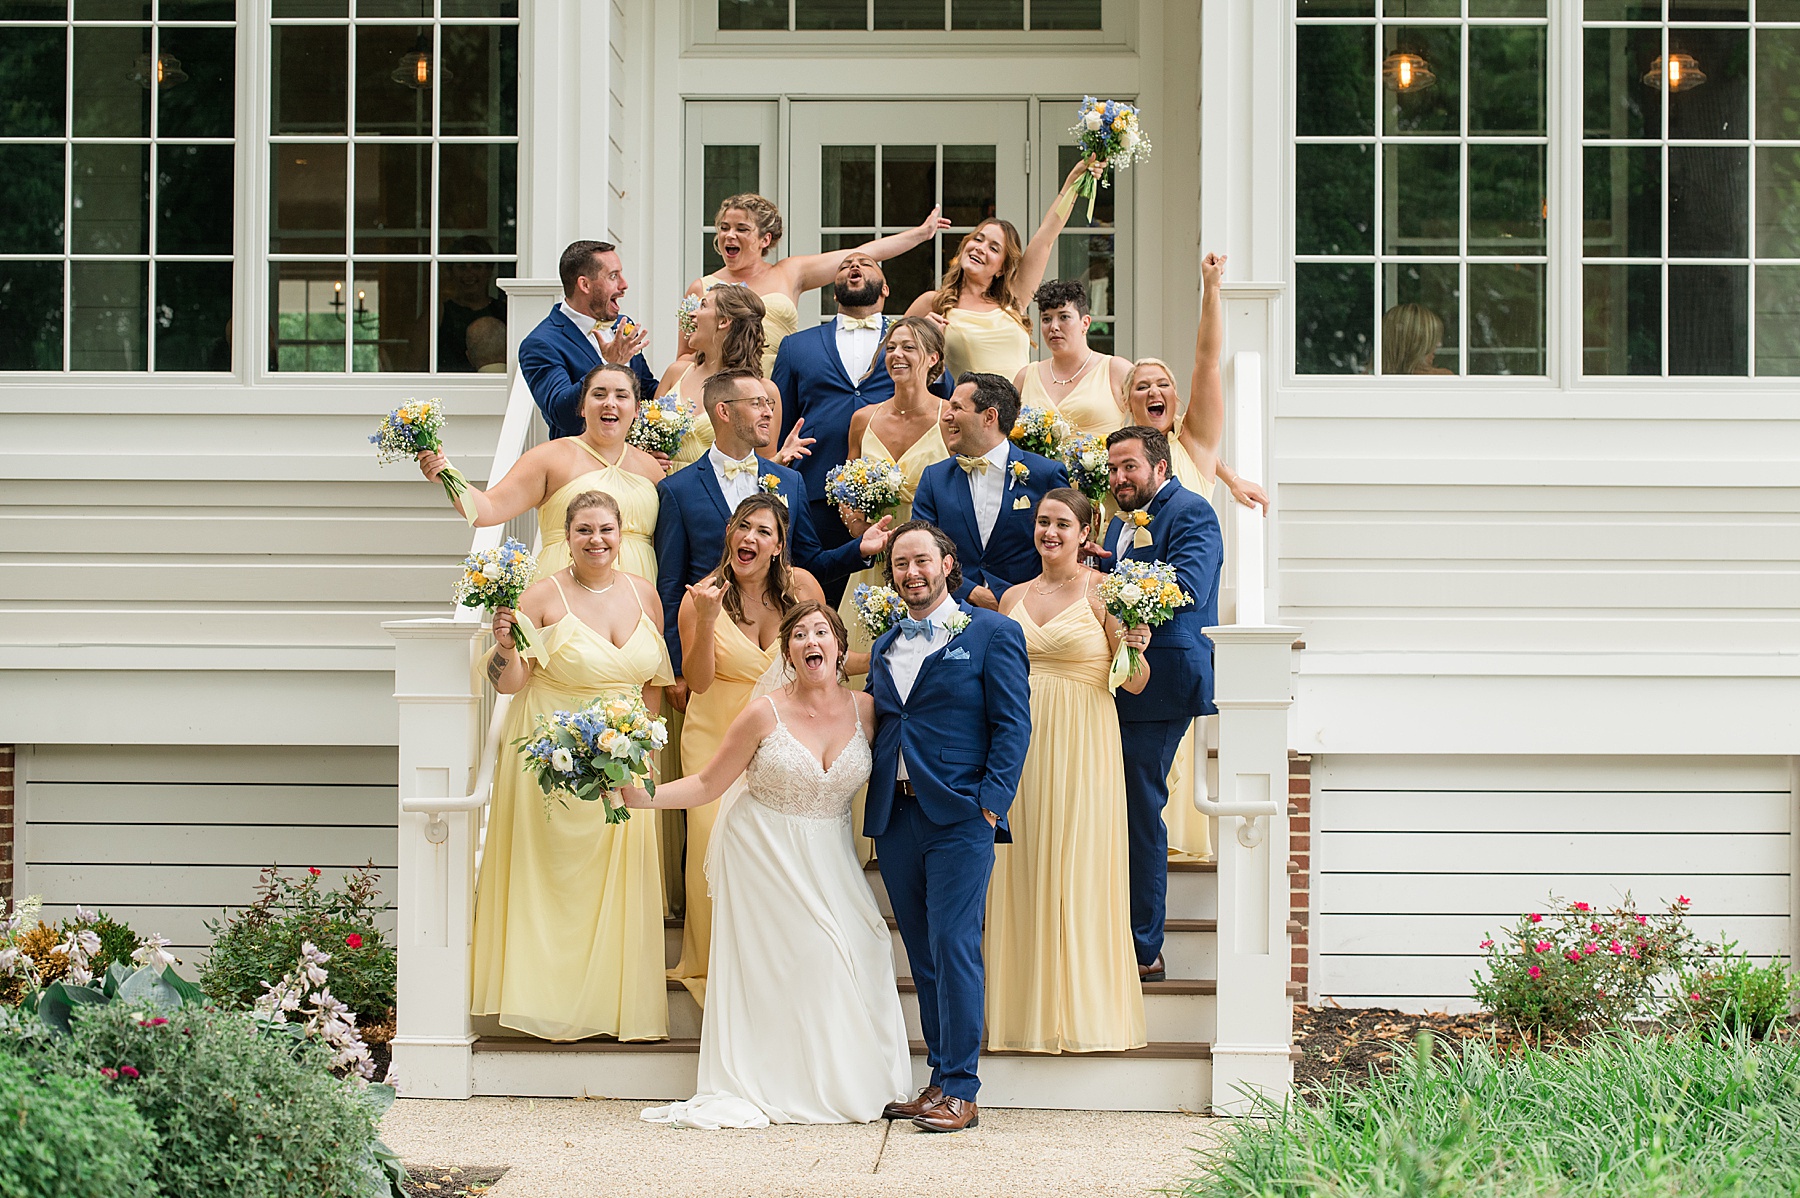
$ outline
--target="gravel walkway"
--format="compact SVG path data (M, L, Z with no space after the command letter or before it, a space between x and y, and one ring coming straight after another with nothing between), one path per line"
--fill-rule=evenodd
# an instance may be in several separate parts
M1213 1143L1221 1122L1196 1115L983 1109L979 1128L951 1135L923 1134L907 1124L772 1128L762 1131L688 1131L641 1123L638 1102L477 1097L464 1103L400 1099L383 1121L382 1136L410 1163L444 1166L508 1165L510 1169L490 1192L494 1198L622 1198L639 1195L661 1198L832 1198L954 1192L966 1196L1142 1195L1177 1185L1192 1169L1192 1149Z

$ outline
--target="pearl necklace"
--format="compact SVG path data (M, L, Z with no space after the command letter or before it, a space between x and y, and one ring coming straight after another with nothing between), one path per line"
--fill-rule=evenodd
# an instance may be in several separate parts
M572 567L570 570L571 580L583 589L595 595L602 595L608 592L616 586L618 579L616 575L605 587L596 589L588 586L580 580Z

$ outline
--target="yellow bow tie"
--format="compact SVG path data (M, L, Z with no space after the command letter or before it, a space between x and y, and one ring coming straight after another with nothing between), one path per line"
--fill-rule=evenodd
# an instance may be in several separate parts
M733 480L742 475L754 471L757 465L756 458L753 456L743 461L727 462L722 466L722 472L728 480Z
M845 316L840 314L839 319L844 330L867 329L879 330L881 326L881 316L875 316L856 318Z
M957 455L956 460L959 467L967 474L985 474L992 464L986 457L978 456Z

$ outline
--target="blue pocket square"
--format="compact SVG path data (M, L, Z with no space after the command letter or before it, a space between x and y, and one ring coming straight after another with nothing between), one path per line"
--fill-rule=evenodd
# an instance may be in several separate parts
M966 648L958 647L952 647L946 651L944 656L946 660L969 660L970 655Z

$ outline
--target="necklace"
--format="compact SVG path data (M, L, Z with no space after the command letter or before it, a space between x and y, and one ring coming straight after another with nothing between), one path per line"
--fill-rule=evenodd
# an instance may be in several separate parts
M1039 580L1032 586L1035 593L1046 596L1059 591L1079 575L1072 575L1053 586L1046 589L1041 586L1042 574Z
M582 582L571 566L570 573L571 579L579 586L595 595L603 595L615 587L618 580L616 576L604 587L596 589Z
M1053 359L1050 368L1051 381L1054 385L1065 386L1073 383L1081 377L1093 359L1094 353L1090 350L1075 373L1066 379L1055 377Z

